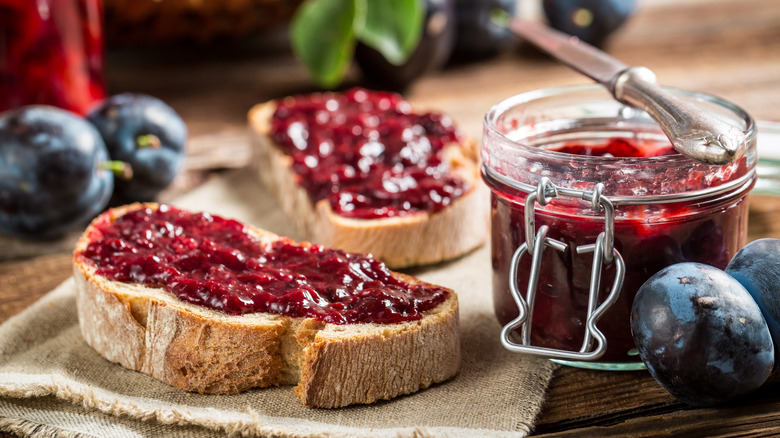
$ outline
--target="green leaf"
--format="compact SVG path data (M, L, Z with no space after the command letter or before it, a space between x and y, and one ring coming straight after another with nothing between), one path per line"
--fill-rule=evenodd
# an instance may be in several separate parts
M354 50L355 40L355 29L363 27L365 12L356 5L356 0L306 0L297 10L292 20L290 34L293 50L297 57L305 65L315 81L325 88L331 88L340 82L350 64Z
M422 35L425 13L424 0L366 0L366 10L365 26L356 27L357 39L380 52L389 62L398 65L403 64L416 48Z

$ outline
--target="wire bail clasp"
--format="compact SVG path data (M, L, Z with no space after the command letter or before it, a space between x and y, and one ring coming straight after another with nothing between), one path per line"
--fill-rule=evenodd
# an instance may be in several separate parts
M625 264L621 255L614 247L614 207L611 201L603 195L603 184L598 182L593 191L583 191L557 187L548 178L542 177L535 190L526 197L524 216L525 240L514 253L510 264L509 281L510 291L519 311L518 317L504 326L501 332L501 342L504 347L513 352L518 352L558 359L586 361L598 360L605 352L607 345L606 338L596 325L598 321L617 299L625 276ZM566 243L548 237L549 227L545 224L535 231L534 210L537 203L543 207L558 196L576 197L590 202L594 211L599 212L603 211L605 216L605 230L598 235L595 243L577 246L575 250L577 254L593 253L586 322L583 343L579 351L557 349L531 345L531 332L533 313L541 268L542 256L547 246L563 253L567 248ZM615 278L611 290L604 301L599 305L598 301L603 265L615 263ZM531 251L531 265L526 296L522 296L517 283L519 264L522 256ZM512 340L512 333L521 327L520 344ZM593 349L594 338L597 344Z

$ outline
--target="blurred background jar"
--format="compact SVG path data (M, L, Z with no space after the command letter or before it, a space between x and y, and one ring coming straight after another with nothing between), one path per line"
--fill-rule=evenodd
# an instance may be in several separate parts
M30 104L45 104L57 106L83 115L97 102L105 97L102 7L101 0L0 0L0 111Z

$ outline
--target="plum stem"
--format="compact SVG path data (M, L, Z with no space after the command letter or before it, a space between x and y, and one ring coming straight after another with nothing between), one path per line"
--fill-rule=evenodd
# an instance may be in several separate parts
M152 134L146 134L140 135L136 138L136 144L138 148L145 148L149 147L153 148L157 148L161 147L162 143L160 139L156 135Z
M127 180L131 179L133 176L133 172L132 167L129 163L121 161L114 160L112 161L106 161L102 162L98 165L98 169L105 170L109 170L113 172L115 176L122 179Z

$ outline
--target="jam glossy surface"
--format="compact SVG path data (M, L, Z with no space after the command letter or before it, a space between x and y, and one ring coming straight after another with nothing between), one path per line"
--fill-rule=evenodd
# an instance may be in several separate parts
M450 173L442 152L445 145L460 140L449 117L434 112L418 114L411 111L411 105L400 96L393 93L354 89L342 94L326 93L292 97L279 100L271 122L273 139L293 160L293 169L298 176L299 183L308 193L314 203L326 198L334 211L341 216L365 219L402 216L419 212L433 212L444 208L469 190L466 182Z
M57 106L83 115L89 110L93 103L105 97L103 73L103 61L102 8L100 0L46 0L26 1L0 0L0 111L30 104L44 104Z
M577 155L630 158L662 156L678 154L669 143L647 142L634 142L621 138L611 138L607 142L601 143L568 143L554 147L549 147L545 149L559 152Z
M700 262L723 269L731 258L746 242L748 204L743 192L691 202L668 203L656 206L616 206L615 247L621 254L626 264L625 278L617 303L607 311L596 325L607 337L608 350L600 362L634 362L640 360L630 353L634 346L630 330L629 315L636 291L649 277L670 264L688 261ZM535 226L550 226L549 237L565 242L568 248L562 253L548 248L543 255L531 331L532 345L575 351L582 347L591 273L592 254L576 254L575 246L594 243L604 228L603 217L593 216L587 207L554 200L546 207L536 211ZM509 268L514 251L525 241L524 226L524 205L526 194L488 180L491 187L493 292L495 313L502 324L506 324L518 316L518 310L509 290ZM521 260L517 280L519 289L525 297L532 258L526 254ZM614 279L614 265L609 265L602 271L600 302L606 297ZM578 151L582 145L573 144L553 150L560 151ZM594 148L604 151L614 146L614 141ZM733 177L744 174L745 168L742 162ZM684 188L685 180L679 182Z
M96 224L89 247L78 255L96 267L98 274L113 280L163 288L184 301L233 315L258 312L265 312L294 317L309 317L335 324L362 323L390 324L420 319L424 311L434 308L447 298L449 290L431 285L410 284L393 276L383 263L369 256L297 244L285 238L268 245L261 244L248 234L244 224L204 213L192 213L163 205L156 210L145 208L130 212L111 222L107 219Z

